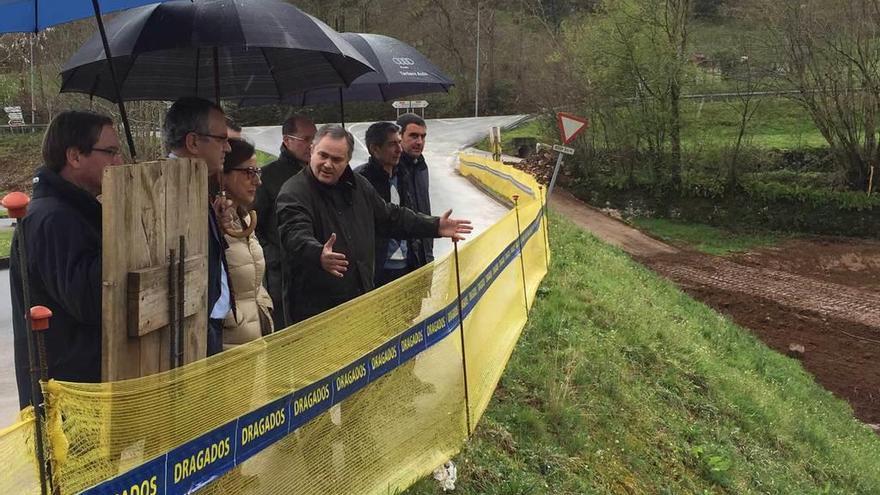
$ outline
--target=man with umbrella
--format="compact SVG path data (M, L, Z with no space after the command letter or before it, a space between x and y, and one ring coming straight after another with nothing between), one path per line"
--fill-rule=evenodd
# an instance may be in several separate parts
M284 184L277 199L278 230L285 262L291 264L285 272L286 311L291 322L300 321L332 308L369 291L374 287L375 240L376 234L398 238L429 237L449 237L457 241L472 230L470 221L450 218L451 210L440 217L431 217L384 201L364 177L354 173L349 166L355 140L349 132L338 126L324 126L316 133L309 165Z
M51 325L45 336L49 377L56 379L83 382L99 382L101 378L101 357L102 291L101 282L102 254L101 205L97 198L101 193L104 167L122 165L121 146L111 119L103 115L82 111L67 111L56 116L47 128L42 147L43 166L36 171L32 201L13 242L10 271L16 375L21 408L32 403L30 379L30 366L27 344L28 330L24 317L26 310L22 294L27 290L30 304L47 306L53 313ZM28 267L20 266L19 239L24 236ZM28 284L25 288L23 276L26 269Z
M282 142L279 159L263 167L262 183L257 191L254 206L258 218L256 233L263 249L266 262L266 287L274 304L273 317L276 331L285 328L289 325L284 318L284 298L282 294L282 277L283 265L275 211L275 202L279 192L286 181L307 166L309 162L311 147L316 131L314 123L306 116L297 114L288 118L282 125Z
M176 101L167 112L163 128L164 143L171 158L200 158L206 162L209 176L209 189L215 191L219 189L219 177L222 173L225 154L230 151L226 119L222 108L212 102L196 97L185 97ZM208 297L208 323L207 356L222 352L222 336L223 322L229 311L235 311L234 303L229 284L228 266L225 256L227 245L220 226L231 224L231 211L228 200L218 195L209 208Z

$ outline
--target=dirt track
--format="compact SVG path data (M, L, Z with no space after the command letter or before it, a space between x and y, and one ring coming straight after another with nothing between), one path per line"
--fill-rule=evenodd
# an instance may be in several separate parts
M824 238L791 240L778 246L729 257L718 257L670 246L600 212L581 202L565 191L558 191L552 196L551 207L612 245L618 246L637 260L673 281L692 296L730 317L739 324L750 329L770 347L785 354L792 343L804 346L803 365L825 387L851 404L857 417L868 423L880 424L880 242Z

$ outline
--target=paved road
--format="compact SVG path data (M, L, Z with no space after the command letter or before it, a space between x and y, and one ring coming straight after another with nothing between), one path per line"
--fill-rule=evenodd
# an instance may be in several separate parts
M425 155L430 171L430 193L433 213L438 215L449 209L453 209L453 216L472 220L475 228L474 236L485 230L506 212L506 208L487 196L458 174L455 168L456 164L455 153L486 136L491 126L506 126L521 120L524 116L447 119L427 119L428 133ZM258 149L274 155L278 155L281 139L281 126L246 128L242 133L253 141ZM366 162L368 153L363 143L364 133L371 122L347 124L346 128L355 136L356 147L351 164L356 165ZM440 257L452 249L451 241L440 239L435 242L435 256Z
M486 135L490 126L505 126L520 120L522 116L428 120L428 143L425 154L430 169L432 206L436 215L450 208L454 208L454 216L472 219L475 226L475 235L484 230L505 213L506 209L482 193L455 171L455 153ZM18 404L13 365L13 346L8 271L0 269L0 345L0 428L13 422L18 412ZM279 127L245 128L245 135L252 139L260 150L276 155L280 145L281 132ZM370 123L357 123L347 126L358 140L352 163L357 164L367 161L367 152L362 142L364 132ZM435 246L435 254L440 257L451 250L451 242L439 239Z

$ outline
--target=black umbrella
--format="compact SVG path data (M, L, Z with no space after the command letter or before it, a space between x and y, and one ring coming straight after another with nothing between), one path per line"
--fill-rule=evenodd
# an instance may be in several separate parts
M301 105L338 102L341 96L343 101L387 101L405 96L446 91L454 85L454 81L450 78L413 47L397 39L382 35L358 33L342 33L341 36L360 52L377 71L361 75L348 88L336 89L330 88L312 89L286 99L285 102Z
M122 100L173 100L187 95L218 99L260 98L277 100L311 88L347 85L360 76L373 70L369 63L341 36L319 20L280 0L174 0L130 10L119 15L105 26ZM78 92L117 101L100 37L93 37L68 61L62 72L62 92Z
M344 102L365 101L386 101L411 95L440 92L445 92L454 85L454 81L446 75L415 48L397 39L383 35L359 33L342 33L341 36L360 52L376 71L364 74L358 78L347 88L315 88L283 99L283 101L250 98L239 101L244 105L283 103L299 106L328 103L338 103L344 108Z

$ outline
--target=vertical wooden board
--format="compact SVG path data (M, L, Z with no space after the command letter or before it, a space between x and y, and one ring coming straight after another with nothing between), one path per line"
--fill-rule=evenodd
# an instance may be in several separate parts
M140 200L138 212L140 219L140 225L135 224L132 234L130 249L131 257L128 271L167 263L168 253L166 247L166 179L164 175L162 162L153 162L136 165L132 195ZM140 337L140 355L138 377L157 373L162 370L162 359L164 354L167 370L168 352L162 352L162 334L169 330L165 328Z
M179 159L165 162L167 165L166 174L175 176L176 180L169 180L167 192L168 232L167 242L178 246L178 236L184 235L186 239L186 249L188 257L199 255L208 256L208 199L207 165L201 160ZM204 309L183 321L181 327L184 337L184 364L205 358L207 345L207 291L202 291L199 296L198 306ZM200 276L207 278L207 271Z
M170 367L171 334L168 326L138 338L128 337L127 299L128 273L134 270L165 265L168 260L168 249L179 249L179 235L185 235L188 256L207 256L208 206L207 168L203 161L179 159L110 168L105 170L103 204L103 274L103 380L112 381L158 373ZM197 304L201 311L185 320L182 326L185 344L184 362L192 362L206 357L207 293L204 289L199 292ZM206 271L200 275L207 278Z
M132 180L130 167L108 167L103 173L102 198L102 234L103 238L102 263L102 381L114 381L130 374L126 367L127 361L120 360L119 356L132 356L139 359L139 348L131 344L126 333L127 317L124 310L127 289L122 277L127 277L127 249L123 237L128 221L125 216L131 211L126 206L126 193L130 188Z

